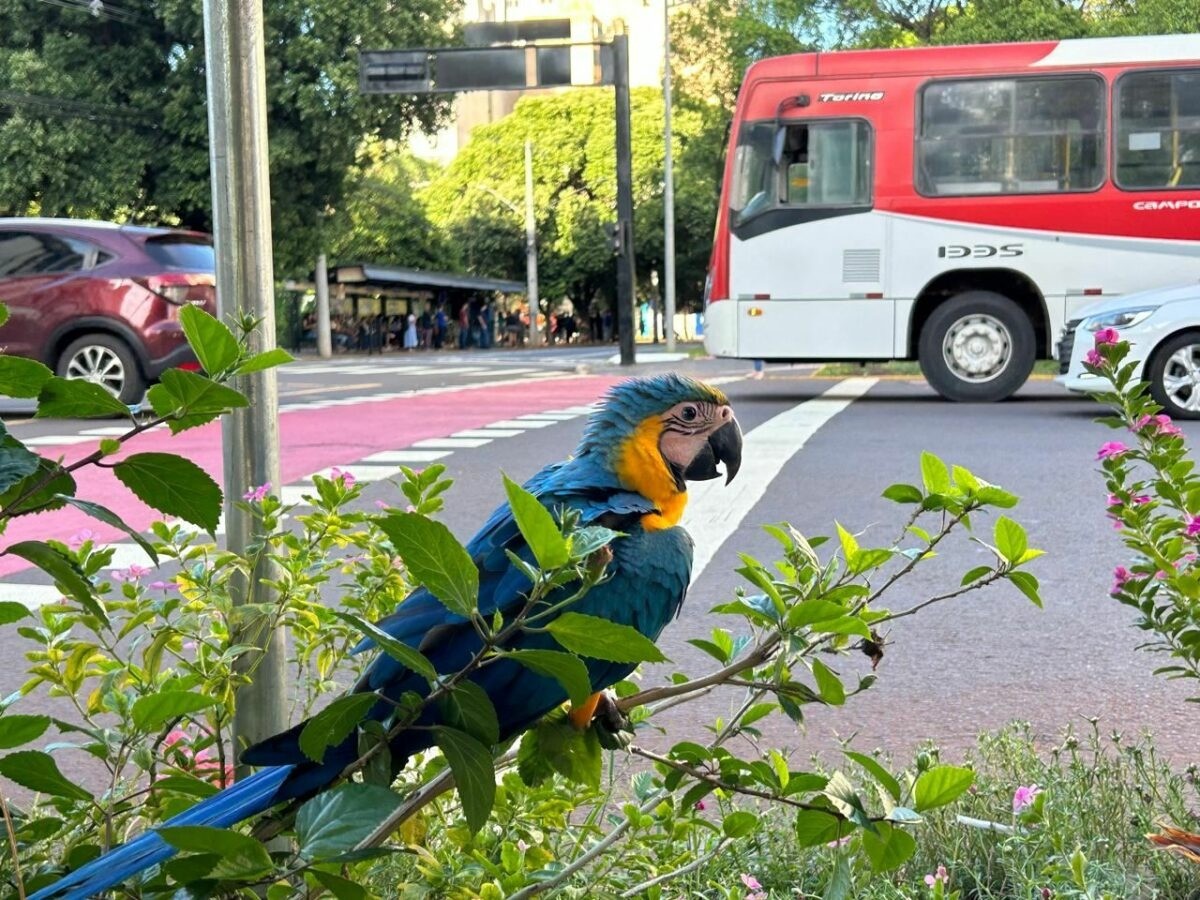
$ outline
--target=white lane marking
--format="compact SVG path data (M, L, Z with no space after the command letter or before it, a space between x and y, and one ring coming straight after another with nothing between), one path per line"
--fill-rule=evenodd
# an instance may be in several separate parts
M154 567L154 562L140 545L131 542L106 545L115 552L106 569L126 569L133 565L145 567Z
M97 437L86 435L51 435L24 439L23 442L26 446L41 446L70 445L96 441Z
M395 465L356 464L352 464L328 467L318 471L312 475L307 476L305 480L310 481L317 475L327 478L331 477L332 470L336 468L341 472L351 475L355 480L368 483L383 480L389 477L399 474L398 469Z
M16 602L31 610L35 610L44 605L57 602L63 595L62 591L51 585L20 583L0 583L0 602Z
M310 501L304 499L304 495L315 495L315 489L310 485L284 485L277 493L282 504L286 506L297 505L309 505Z
M492 442L487 438L448 438L436 438L420 440L412 444L412 448L445 449L477 448Z
M571 413L539 413L522 415L516 418L520 421L568 421L579 417L579 414Z
M81 435L98 436L117 436L125 434L130 431L130 427L114 426L102 427L87 429L80 432Z
M513 368L509 369L503 369L489 370L486 374L493 376L508 376L529 374L538 372L540 370L523 368Z
M431 462L449 455L451 450L390 450L375 453L367 456L360 460L361 463L396 464L419 463Z
M518 435L523 433L523 429L504 429L487 427L482 429L468 429L456 432L450 437L459 438L487 438L510 437Z
M509 420L503 420L492 423L486 426L488 429L537 428L547 427L554 424L554 421L540 420L521 420L511 419Z
M727 487L720 479L689 486L689 502L682 523L695 541L692 576L693 585L717 552L761 499L784 466L822 426L869 390L879 380L875 378L849 378L835 384L819 396L801 403L770 419L749 432L744 438L743 465L735 481Z

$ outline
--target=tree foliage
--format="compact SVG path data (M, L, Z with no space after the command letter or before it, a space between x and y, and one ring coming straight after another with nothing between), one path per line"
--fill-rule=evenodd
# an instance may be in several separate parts
M0 7L0 213L86 216L176 223L203 229L211 228L203 22L199 0L112 4L91 14L86 3L13 0ZM265 5L271 178L278 274L307 269L316 247L320 216L341 202L347 179L366 137L401 139L413 126L432 127L443 107L425 97L366 97L359 93L357 47L422 46L447 41L445 24L458 8L454 0L273 0Z

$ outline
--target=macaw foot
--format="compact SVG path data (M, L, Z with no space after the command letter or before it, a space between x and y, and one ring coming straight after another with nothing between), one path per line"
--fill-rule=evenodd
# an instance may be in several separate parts
M630 720L618 706L614 697L610 692L604 691L602 695L592 725L600 744L604 749L615 750L627 748L633 740L634 730Z
M568 717L574 727L582 731L588 728L594 716L602 698L604 692L596 692L580 705L573 705L568 713Z

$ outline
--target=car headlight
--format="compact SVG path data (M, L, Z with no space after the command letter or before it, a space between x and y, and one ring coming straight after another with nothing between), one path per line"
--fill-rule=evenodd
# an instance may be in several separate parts
M1086 318L1082 323L1082 327L1088 331L1095 332L1105 328L1127 328L1138 325L1159 308L1155 306L1130 309L1112 312L1107 312Z

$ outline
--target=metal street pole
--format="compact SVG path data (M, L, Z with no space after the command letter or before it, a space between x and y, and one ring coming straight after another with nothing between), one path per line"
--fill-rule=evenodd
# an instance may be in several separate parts
M635 270L633 235L632 159L631 144L631 114L628 72L628 35L620 34L612 38L616 123L617 234L617 322L619 330L620 365L631 365L635 364L635 298L634 294Z
M262 351L275 346L274 288L267 145L264 28L261 0L203 0L218 308L223 319L251 317L261 323L251 339L251 350ZM223 421L225 516L228 549L243 556L260 539L254 518L233 505L252 485L279 484L278 392L274 369L239 377L235 385L249 397L248 408L235 411ZM252 680L238 691L234 730L234 753L239 756L244 746L283 731L288 726L285 633L280 627L266 632L266 621L247 620L235 643L252 643L262 651L243 655L240 670L252 672ZM272 572L262 560L248 578L230 583L237 605L270 603L273 598L263 582Z
M664 312L664 326L667 352L675 352L674 320L675 316L675 245L672 122L672 83L671 78L669 16L670 0L663 0L664 10L664 73L663 77L665 141L664 146L664 286L663 290Z
M537 321L539 306L536 235L536 221L534 203L532 160L532 143L527 140L524 147L525 175L525 222L527 281L527 299L530 311L529 342L531 346L537 346L540 342Z
M316 298L316 333L318 354L323 358L332 358L332 341L327 263L325 254L320 254L317 259L315 274L316 284L315 288Z

